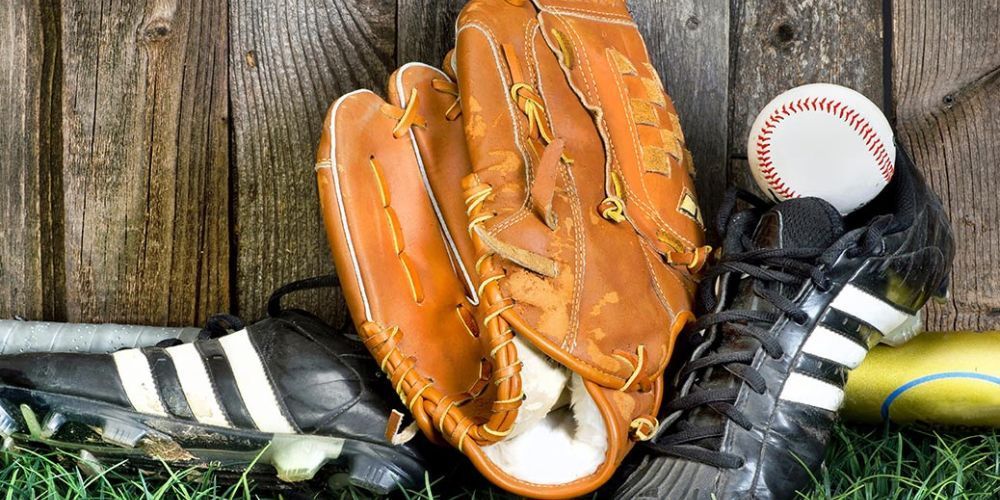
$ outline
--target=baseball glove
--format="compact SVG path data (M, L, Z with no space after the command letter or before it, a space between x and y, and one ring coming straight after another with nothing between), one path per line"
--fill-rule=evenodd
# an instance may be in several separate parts
M445 63L448 74L423 65L407 65L391 77L388 104L367 90L346 95L330 109L318 155L317 172L325 223L349 305L361 336L426 436L459 447L490 480L514 493L542 499L586 495L608 480L635 440L649 439L656 431L662 379L675 337L689 319L693 276L708 254L690 176L690 161L672 105L650 63L641 38L622 1L471 0L458 21L458 47Z

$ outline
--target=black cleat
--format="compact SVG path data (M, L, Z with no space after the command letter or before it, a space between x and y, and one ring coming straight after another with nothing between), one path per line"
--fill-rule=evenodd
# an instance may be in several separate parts
M334 476L334 481L385 494L399 487L411 487L424 481L423 457L415 444L392 444L385 436L396 397L361 343L347 338L319 320L302 312L282 311L241 331L206 337L193 343L123 350L110 354L44 353L0 356L0 436L10 445L45 445L64 450L80 450L90 462L116 463L126 459L139 469L160 470L162 463L183 468L205 466L226 474L240 474L252 463L254 477L276 476L283 482L311 481L322 469Z
M920 332L920 310L932 296L945 297L954 252L952 234L941 205L905 154L900 153L894 179L871 204L845 219L825 201L813 198L792 200L771 206L759 200L748 200L755 206L719 221L724 239L721 260L707 274L698 293L701 316L691 329L689 359L674 379L673 396L663 408L664 423L658 436L646 446L647 455L614 495L619 498L696 499L790 498L811 484L810 475L819 470L843 398L847 372L860 364L874 343L902 343ZM731 193L726 206L732 214L737 195Z

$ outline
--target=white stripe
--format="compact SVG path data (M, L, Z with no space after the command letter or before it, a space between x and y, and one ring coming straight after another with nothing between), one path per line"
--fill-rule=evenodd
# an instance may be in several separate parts
M835 308L859 319L871 325L884 334L892 332L907 321L911 315L899 310L877 297L853 285L847 285L833 301L831 305Z
M193 344L184 344L166 349L174 364L177 375L188 404L193 414L200 423L223 427L231 427L219 402L211 382L206 368L199 352Z
M231 368L245 406L255 424L260 431L276 433L293 433L297 432L281 411L273 388L266 374L259 355L250 340L246 330L219 338Z
M839 334L822 326L817 326L803 345L802 351L817 357L832 361L853 370L863 361L867 354L867 349Z
M844 394L843 390L827 382L797 373L791 373L785 384L780 396L780 400L791 401L836 412L841 406L844 399Z
M115 363L119 378L127 396L134 409L141 413L160 416L167 416L155 384L148 360L145 355L139 349L130 349L116 352L112 355Z

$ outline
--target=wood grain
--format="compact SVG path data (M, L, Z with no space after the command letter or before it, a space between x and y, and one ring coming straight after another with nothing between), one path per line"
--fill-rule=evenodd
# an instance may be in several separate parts
M466 0L399 0L397 45L398 65L416 61L440 67L446 53L455 46L455 21Z
M71 320L184 325L200 323L207 315L228 309L228 143L226 31L225 0L156 0L144 5L133 3L62 2L63 79L62 118L66 293L67 319Z
M997 3L967 0L896 0L894 4L893 86L899 138L910 150L917 163L950 212L958 250L952 282L952 300L947 304L930 308L927 319L929 329L1000 329L1000 196L1000 179L998 175L1000 135L1000 24L1000 7Z
M43 292L42 273L40 160L41 92L43 79L43 38L42 17L39 8L27 2L4 2L0 9L0 112L5 118L0 125L0 201L0 223L3 227L0 243L0 310L0 319L17 315L38 319L43 313Z
M687 141L695 162L697 174L696 181L701 205L706 214L706 224L712 221L724 189L720 181L726 179L729 93L728 85L729 65L729 0L633 0L630 5L646 41L652 58L678 110Z
M261 315L269 292L288 281L334 271L320 217L313 170L315 149L327 107L340 95L358 88L384 89L387 76L395 66L396 1L295 0L278 4L265 0L231 0L230 54L236 186L235 231L237 246L236 302L238 313L249 319ZM347 311L340 297L325 292L296 303L341 324Z
M818 0L807 2L792 0L759 1L733 0L731 35L729 156L736 159L745 158L747 135L757 114L773 97L790 88L807 83L820 82L834 83L854 88L877 103L883 103L883 79L882 2L878 0L863 0L848 2L840 0ZM733 182L745 182L750 178L735 170L729 174Z

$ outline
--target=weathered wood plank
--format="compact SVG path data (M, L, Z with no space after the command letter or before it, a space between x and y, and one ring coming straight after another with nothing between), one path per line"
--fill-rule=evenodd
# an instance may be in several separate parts
M181 325L201 322L207 315L228 309L229 257L228 211L227 34L225 0L157 0L146 3L62 2L63 89L62 116L66 291L67 312L69 321L105 321Z
M446 53L455 46L455 19L467 0L399 0L397 48L398 57L397 64L400 65L416 61L440 67Z
M732 0L733 18L731 41L729 154L731 158L745 158L747 134L759 110L778 94L794 86L816 82L834 83L854 88L877 103L883 103L883 39L882 2L878 0L847 2L840 0L818 0L807 2L792 0L759 1ZM744 182L749 179L743 172L735 171L730 173L731 182Z
M630 5L646 41L652 58L678 110L689 147L692 153L697 171L696 182L702 207L706 214L706 222L710 225L724 190L719 188L726 180L729 95L729 0L633 0Z
M323 1L301 0L277 3L266 0L234 0L230 2L231 77L237 198L235 206L237 253L237 310L247 319L261 315L268 293L285 282L334 270L320 219L313 169L315 149L327 107L341 94L363 87L384 90L386 78L395 65L396 0L327 0ZM339 322L347 316L341 298L325 293L297 303Z
M0 124L0 201L0 233L0 300L0 319L16 315L39 318L43 311L43 288L41 268L41 223L40 154L41 92L43 76L43 38L42 17L38 6L25 2L4 2L0 7L0 102L0 114L6 118Z
M40 2L41 10L43 46L42 71L43 78L40 82L40 110L39 135L40 149L39 154L40 177L41 255L43 291L43 318L48 320L66 321L66 293L64 211L63 200L65 195L62 182L62 80L62 58L60 8L59 2Z
M893 86L899 138L911 151L915 160L950 212L959 250L952 282L952 300L948 304L930 308L927 327L937 329L995 329L1000 327L1000 197L1000 178L997 174L1000 163L1000 118L997 113L1000 108L1000 4L973 0L896 0L894 4Z

